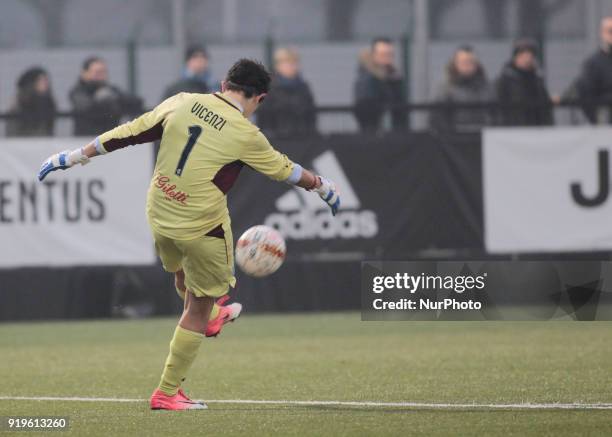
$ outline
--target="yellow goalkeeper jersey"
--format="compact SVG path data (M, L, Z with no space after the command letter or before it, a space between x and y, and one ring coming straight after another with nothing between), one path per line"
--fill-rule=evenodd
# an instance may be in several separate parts
M150 224L155 231L169 238L180 240L189 240L198 237L230 219L225 196L236 180L241 169L246 165L275 180L287 180L295 166L287 157L274 149L260 130L245 117L237 105L221 94L198 94L180 93L166 100L150 112L99 136L96 141L108 152L130 145L161 140L157 161L148 192L147 213Z

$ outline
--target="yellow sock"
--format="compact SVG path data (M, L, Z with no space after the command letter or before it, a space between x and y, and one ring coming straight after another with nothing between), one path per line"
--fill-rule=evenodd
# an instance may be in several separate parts
M172 340L170 343L170 351L165 363L164 369L159 386L159 389L164 393L171 396L176 394L181 383L185 377L193 362L198 352L199 347L204 337L202 333L190 331L177 326Z

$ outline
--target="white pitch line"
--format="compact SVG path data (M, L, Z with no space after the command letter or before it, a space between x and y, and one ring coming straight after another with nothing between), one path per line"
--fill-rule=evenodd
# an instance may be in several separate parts
M554 410L558 409L573 410L612 410L612 403L525 403L509 404L457 403L430 403L408 402L385 402L363 401L320 401L316 400L310 401L288 400L264 400L225 399L221 400L204 400L203 402L211 404L236 404L259 405L284 405L307 406L340 406L363 407L392 407L422 409L497 409ZM22 400L45 401L90 402L111 402L124 403L147 402L147 399L120 398L88 397L15 396L0 396L0 400L7 400L18 401Z

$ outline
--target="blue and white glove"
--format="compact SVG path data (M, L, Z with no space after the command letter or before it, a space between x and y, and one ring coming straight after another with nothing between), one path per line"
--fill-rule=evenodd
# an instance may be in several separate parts
M60 169L63 170L67 169L79 163L83 165L87 164L90 160L87 156L83 154L82 149L77 149L73 151L67 150L55 154L51 156L42 164L38 174L39 181L42 181L49 173Z
M340 206L340 198L334 183L327 179L321 176L317 176L320 181L320 186L312 191L317 193L321 198L324 201L330 206L331 210L333 216L335 216Z

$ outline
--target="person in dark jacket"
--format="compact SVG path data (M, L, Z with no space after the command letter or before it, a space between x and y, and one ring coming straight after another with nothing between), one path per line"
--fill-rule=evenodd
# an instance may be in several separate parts
M436 103L458 104L467 103L489 103L494 101L494 95L493 88L486 77L485 70L471 47L463 46L458 48L446 67L446 79L438 88L435 98ZM449 108L433 111L430 126L437 131L479 131L482 127L491 123L490 111L486 109L453 109Z
M196 93L202 93L204 94L220 90L219 84L213 81L209 67L209 56L205 47L201 45L197 45L187 48L185 55L185 64L181 78L167 87L164 93L163 100L181 92Z
M125 93L108 82L108 72L106 63L103 59L96 57L90 57L84 61L79 80L69 93L69 98L72 104L74 115L74 134L78 136L85 136L94 135L111 129L116 126L124 115L130 115L142 112L142 99L136 96Z
M405 124L405 113L396 106L404 104L402 79L395 65L395 50L392 41L387 38L375 38L368 49L361 53L357 79L354 87L355 109L355 115L362 131L373 132L380 130L384 114L390 111L393 130L398 130L403 128Z
M537 55L537 44L529 39L519 40L514 44L512 58L503 68L496 84L497 98L501 105L518 105L518 107L500 108L500 124L511 126L544 126L553 124L552 102L543 78L538 70Z
M274 74L271 84L270 91L259 111L257 118L257 124L265 133L274 136L312 135L316 133L316 115L314 99L308 83L303 78L300 72L300 62L298 52L291 48L279 48L274 55Z
M7 136L52 136L54 132L54 126L56 110L56 104L51 89L49 76L47 72L40 67L33 67L22 73L17 82L17 91L15 100L9 111L13 118L10 118L7 123Z
M598 100L612 100L612 16L602 18L600 29L600 48L584 62L581 74L574 82L574 87L577 97L585 101L583 105L583 110L586 116L591 123L597 122L597 106L591 102Z

